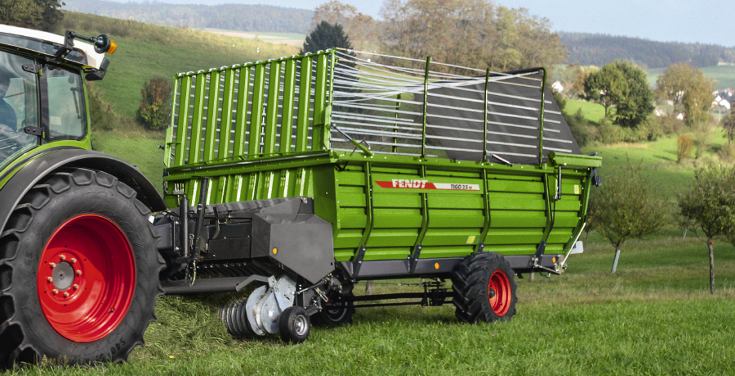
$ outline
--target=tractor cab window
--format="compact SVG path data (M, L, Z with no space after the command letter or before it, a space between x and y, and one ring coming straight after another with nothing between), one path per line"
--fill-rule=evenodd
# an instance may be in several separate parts
M22 70L23 65L34 65L33 60L0 50L0 167L10 160L38 143L38 138L24 132L24 126L38 126L38 99L36 74Z
M48 109L48 122L50 134L48 136L50 140L65 139L82 139L86 132L86 113L84 99L83 82L79 73L48 64L41 79L46 79L47 87Z

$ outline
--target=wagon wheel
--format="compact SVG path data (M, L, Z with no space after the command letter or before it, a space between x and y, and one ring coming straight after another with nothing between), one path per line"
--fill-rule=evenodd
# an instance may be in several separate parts
M158 275L164 264L156 249L158 234L148 221L149 209L135 198L135 191L112 176L103 172L84 169L53 173L31 189L14 210L0 239L0 367L11 367L18 362L38 363L43 357L65 363L82 364L98 361L124 361L135 346L143 343L143 333L154 316L155 300L162 292L159 286Z
M473 323L479 320L488 322L509 320L516 312L515 306L517 301L516 291L517 286L514 280L514 273L508 262L502 255L492 252L478 252L467 257L460 263L452 274L453 288L453 302L456 307L456 315L459 320L464 322Z
M355 297L352 291L354 284L350 284L344 282L342 292L332 291L327 294L328 301L322 303L322 310L311 317L315 325L325 327L335 327L352 324L352 317L355 312L352 302L346 300L345 298Z

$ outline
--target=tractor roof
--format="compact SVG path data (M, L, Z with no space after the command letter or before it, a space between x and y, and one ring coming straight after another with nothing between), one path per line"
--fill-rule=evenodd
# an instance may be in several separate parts
M57 51L64 46L65 40L63 36L51 33L35 30L5 25L0 24L0 45L6 45L15 47L19 49L54 57ZM97 53L93 45L77 40L74 42L74 50L63 59L72 64L78 65L88 70L99 70L102 66L105 57L105 53Z

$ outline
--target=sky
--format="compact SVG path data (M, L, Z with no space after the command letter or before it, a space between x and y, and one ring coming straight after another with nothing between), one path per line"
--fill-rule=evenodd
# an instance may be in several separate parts
M735 2L722 0L572 0L494 0L495 4L513 8L523 7L528 9L530 14L547 18L551 21L554 31L597 33L645 38L650 40L713 44L723 45L729 47L735 46L735 23L732 16ZM198 3L210 5L225 3L262 4L312 10L328 0L155 0L168 3ZM379 0L340 0L341 2L355 6L359 11L377 18L383 2Z

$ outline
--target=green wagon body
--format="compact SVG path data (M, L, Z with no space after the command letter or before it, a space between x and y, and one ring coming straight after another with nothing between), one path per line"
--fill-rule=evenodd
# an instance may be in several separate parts
M507 257L516 271L534 270L533 255L544 252L538 265L559 268L562 255L569 252L582 229L587 211L593 168L600 166L601 158L583 155L555 153L541 154L543 139L538 140L539 163L510 165L486 158L474 161L432 155L427 150L426 109L421 144L416 143L417 155L409 155L397 147L384 147L369 151L348 144L340 148L330 128L335 122L333 115L335 50L177 75L172 122L167 134L165 187L169 208L179 205L174 192L183 190L194 205L200 194L202 178L207 177L207 204L305 196L314 198L314 213L332 224L334 259L355 279L442 275L447 276L459 260L477 251L493 251ZM556 201L559 175L561 179L561 198ZM538 92L539 100L544 88L540 86ZM543 110L538 123L543 126ZM365 116L356 111L355 119ZM546 247L538 250L545 239Z

